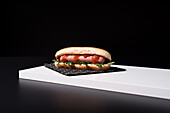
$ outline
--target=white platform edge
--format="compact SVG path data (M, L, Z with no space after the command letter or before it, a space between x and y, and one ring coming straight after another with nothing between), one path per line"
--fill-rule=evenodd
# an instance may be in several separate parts
M28 69L24 70L19 70L19 78L22 79L26 79L30 80L41 81L45 82L61 84L74 86L81 87L96 89L110 91L118 92L122 93L131 94L139 95L153 97L165 99L170 99L170 91L169 89L157 88L141 86L132 85L119 83L112 83L108 82L96 81L94 82L93 80L81 79L68 77L61 75L63 76L57 76L56 78L53 76L42 76L37 73L26 72L26 70L30 70ZM40 68L46 70L51 71L51 73L57 73L43 66L35 67L36 68ZM136 68L138 68L137 66ZM30 69L32 69L31 67Z

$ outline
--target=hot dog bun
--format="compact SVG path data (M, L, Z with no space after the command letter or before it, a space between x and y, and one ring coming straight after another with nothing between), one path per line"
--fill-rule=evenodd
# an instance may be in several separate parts
M103 64L102 67L97 66L93 64L72 64L60 63L56 62L54 63L57 68L75 68L89 70L93 70L104 71L109 69L110 67L110 65L108 64Z
M56 52L55 56L57 60L60 56L61 56L65 54L85 54L94 55L94 54L102 56L110 61L111 61L111 57L110 53L103 49L92 47L66 47L68 48L64 48Z

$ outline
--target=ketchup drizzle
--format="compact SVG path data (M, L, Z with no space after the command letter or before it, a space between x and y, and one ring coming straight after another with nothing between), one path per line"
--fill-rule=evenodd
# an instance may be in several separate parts
M64 56L60 57L60 61L62 62L66 62L67 60L68 55L62 55Z
M86 58L90 56L91 55L83 55L85 59Z
M79 57L82 56L85 58L89 57L90 56L91 56L90 62L93 64L97 63L100 56L99 55L80 55L74 54L73 61L73 63L77 63L77 59L80 63L80 61ZM69 55L70 54L65 54L67 55L63 55L60 57L60 61L63 62L67 62L68 61L67 58Z
M77 60L80 61L79 59L80 55L74 55L73 62L76 63L77 63Z
M93 56L92 56L91 60L92 62L90 63L94 64L97 63L100 56L99 55L95 55Z

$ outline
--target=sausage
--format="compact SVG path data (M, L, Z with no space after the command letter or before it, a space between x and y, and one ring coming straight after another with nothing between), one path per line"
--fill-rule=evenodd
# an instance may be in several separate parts
M88 61L92 63L104 63L105 62L105 58L101 56L97 55L63 55L60 57L60 61L62 62L66 62L67 61L77 63L77 59L79 62L83 61L87 62Z

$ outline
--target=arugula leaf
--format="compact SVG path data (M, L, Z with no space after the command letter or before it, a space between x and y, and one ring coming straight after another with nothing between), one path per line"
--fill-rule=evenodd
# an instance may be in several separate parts
M101 67L105 64L101 64L97 63L98 64L93 64L100 67ZM110 62L106 64L110 65L112 64L116 62Z
M55 59L51 60L54 62L55 62L69 64L76 64L73 62L62 62L58 61ZM81 63L78 59L77 62L77 64L90 64L90 61L84 62L86 61L81 61ZM101 67L105 64L101 64L97 63L98 64L93 64L100 67ZM116 63L114 62L108 62L110 63L106 63L109 65Z
M87 61L86 64L89 64L90 62L91 61Z
M80 63L78 59L77 61L78 65Z
M69 64L69 62L65 62L65 64Z
M73 64L73 62L65 62L68 64Z
M51 61L56 62L56 60L54 59Z
M71 62L66 62L66 64L71 64Z
M108 64L110 65L116 62L110 62L106 64Z
M58 61L55 59L51 60L54 62L56 62L60 63L60 61Z
M80 64L86 64L86 62L85 61L81 61Z
M93 64L99 67L102 67L103 64Z

